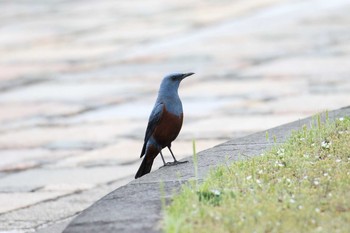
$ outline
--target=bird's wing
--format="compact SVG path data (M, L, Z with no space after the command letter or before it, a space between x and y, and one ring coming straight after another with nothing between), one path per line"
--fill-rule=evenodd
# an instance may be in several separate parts
M151 113L145 135L144 142L144 143L140 157L141 158L145 153L147 143L149 139L153 133L155 129L158 124L162 114L164 105L163 103L159 103L157 104L156 104Z

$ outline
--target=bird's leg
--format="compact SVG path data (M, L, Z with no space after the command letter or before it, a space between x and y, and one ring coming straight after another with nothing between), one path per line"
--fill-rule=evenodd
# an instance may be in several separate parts
M189 161L181 161L181 162L177 160L176 159L171 149L170 148L169 146L168 148L174 160L174 162L168 162L166 163L163 156L161 152L160 152L163 162L164 165L161 167L160 168L167 166L171 166L184 163L186 163Z
M177 160L176 159L169 145L168 148L174 160L174 162L170 162L166 164L171 165L175 165L189 162L187 161L181 161L181 162Z
M160 153L164 166L166 166L166 163L164 158L160 150Z
M169 166L174 165L172 163L168 162L166 163L164 158L160 150L160 154L163 162L163 166L159 167L162 168L166 166Z

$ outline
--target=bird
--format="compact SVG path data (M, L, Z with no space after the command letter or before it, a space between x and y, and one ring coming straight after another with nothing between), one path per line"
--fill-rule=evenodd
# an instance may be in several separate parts
M142 162L135 176L136 179L150 172L155 158L160 153L164 166L169 166L187 162L189 161L179 162L175 157L171 149L171 144L177 137L182 127L183 119L183 112L182 103L178 94L178 89L181 82L185 78L194 74L191 72L189 73L176 73L170 74L164 77L160 85L157 99L149 117L148 123L145 134L143 147L142 148L140 158L144 157ZM174 160L175 161L166 163L163 156L162 151L166 146L169 150Z

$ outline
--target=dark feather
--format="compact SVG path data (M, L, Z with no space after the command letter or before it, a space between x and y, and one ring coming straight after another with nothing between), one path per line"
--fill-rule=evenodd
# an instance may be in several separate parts
M145 154L146 148L147 143L154 131L159 122L160 119L163 112L164 103L158 103L153 109L149 118L149 120L145 135L144 142L141 153L140 158Z

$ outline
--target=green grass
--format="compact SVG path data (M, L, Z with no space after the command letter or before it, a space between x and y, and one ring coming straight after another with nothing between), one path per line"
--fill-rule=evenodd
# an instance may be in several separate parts
M350 232L350 117L345 117L332 122L321 123L319 116L312 126L293 133L287 142L268 151L263 155L216 168L199 186L195 181L184 185L180 194L175 195L171 205L165 208L165 215L163 221L163 230L168 233L205 232L212 233L233 232Z

